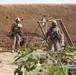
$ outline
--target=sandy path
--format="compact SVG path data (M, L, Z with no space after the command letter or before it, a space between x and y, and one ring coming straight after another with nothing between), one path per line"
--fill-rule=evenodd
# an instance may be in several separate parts
M17 53L4 52L2 53L0 53L0 75L14 75L14 71L17 66L13 64L12 64L14 60L14 56L15 57Z

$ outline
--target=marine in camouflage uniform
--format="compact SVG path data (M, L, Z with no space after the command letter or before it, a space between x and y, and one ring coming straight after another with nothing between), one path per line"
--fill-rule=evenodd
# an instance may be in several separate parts
M48 37L48 49L51 50L52 49L52 45L54 45L54 50L57 51L58 50L58 46L57 42L59 42L60 44L61 40L61 35L59 27L58 28L57 23L54 19L52 22L52 25L47 32L45 37L44 40L47 40Z
M22 34L21 27L22 29L22 24L20 24L20 18L16 18L15 23L12 25L11 30L11 35L13 38L13 43L12 50L13 48L12 52L14 52L16 48L19 48L20 46L21 38Z

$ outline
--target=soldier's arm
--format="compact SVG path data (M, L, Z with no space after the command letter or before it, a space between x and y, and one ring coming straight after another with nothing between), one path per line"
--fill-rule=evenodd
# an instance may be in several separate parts
M11 24L13 25L10 27L9 35L11 35L13 33L13 29L15 24Z
M44 40L47 40L49 35L50 35L50 30L49 28L44 38Z
M13 31L15 25L15 23L13 23L10 29L10 32L14 32Z
M60 29L58 27L58 32L61 39L62 39L62 37Z

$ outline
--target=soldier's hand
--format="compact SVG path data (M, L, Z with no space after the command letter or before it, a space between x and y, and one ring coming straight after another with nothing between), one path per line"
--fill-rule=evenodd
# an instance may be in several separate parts
M42 47L45 42L46 44L46 40L44 40L41 42L40 49Z
M46 43L46 40L44 40L43 39L42 44Z

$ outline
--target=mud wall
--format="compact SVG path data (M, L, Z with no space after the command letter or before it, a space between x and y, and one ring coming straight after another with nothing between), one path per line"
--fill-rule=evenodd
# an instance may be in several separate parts
M22 29L24 33L27 33L31 35L33 33L35 37L36 35L34 34L36 29L38 25L37 21L41 20L43 15L46 15L47 19L62 19L71 37L74 43L75 41L76 43L76 30L75 32L76 28L76 5L74 4L62 4L58 5L48 4L16 4L18 5L14 4L12 5L0 5L0 36L1 41L5 39L2 37L1 36L5 36L6 38L7 43L8 41L8 37L10 41L11 41L9 37L7 36L10 31L10 26L11 28L12 23L14 23L16 17L20 17L22 21L21 22L23 25L23 29ZM40 29L38 29L36 33L38 38L39 35L40 39L42 37L42 33ZM51 23L48 23L48 28L50 27ZM4 44L5 42L6 41L2 42ZM2 46L1 42L0 45ZM29 38L28 36L27 40Z

